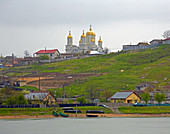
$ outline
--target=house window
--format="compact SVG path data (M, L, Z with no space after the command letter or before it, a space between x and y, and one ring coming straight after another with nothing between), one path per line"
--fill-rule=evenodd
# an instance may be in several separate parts
M35 95L33 95L34 100L35 99Z
M116 103L116 100L114 100L114 103Z
M137 103L137 100L135 100L135 103Z

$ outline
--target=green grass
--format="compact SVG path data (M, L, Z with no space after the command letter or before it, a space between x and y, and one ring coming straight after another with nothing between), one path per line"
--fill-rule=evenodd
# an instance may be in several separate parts
M38 115L51 115L53 110L57 112L63 112L64 114L64 109L63 111L61 107L56 107L54 108L0 108L0 116L7 116L22 115L29 115L33 116ZM86 114L86 110L102 110L106 113L113 113L110 109L96 106L88 106L84 107L77 107L77 109L82 111L82 114ZM75 107L72 108L76 109Z
M50 115L54 109L55 108L1 108L0 111L0 116L5 116L9 115L7 116L18 115Z
M107 55L103 55L86 58L70 60L61 62L44 64L42 65L33 65L25 67L13 68L8 69L13 70L19 71L21 70L26 73L33 71L46 72L55 72L72 74L81 73L106 73L98 77L88 77L85 81L81 82L75 81L72 85L73 95L79 94L83 94L87 88L92 86L98 89L106 89L111 90L114 92L124 90L126 84L128 85L127 90L135 90L135 86L141 82L151 82L156 81L155 86L160 89L162 86L169 85L170 73L170 45L162 45L156 49L141 50L138 52L130 52L112 53ZM70 90L71 87L67 86L65 90ZM121 72L122 69L125 72Z
M27 90L31 90L35 91L40 90L38 88L30 86L21 86L20 88Z
M170 106L160 106L146 107L136 107L128 106L130 107L122 106L118 108L120 109L119 110L123 113L130 114L165 114L169 113L170 115Z

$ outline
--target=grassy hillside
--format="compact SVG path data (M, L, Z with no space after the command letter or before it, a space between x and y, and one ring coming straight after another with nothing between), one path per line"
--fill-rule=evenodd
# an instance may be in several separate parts
M72 84L73 94L82 94L87 88L106 89L111 90L114 92L119 91L124 89L126 84L128 90L135 90L135 86L141 82L152 82L158 89L165 85L169 85L170 73L170 45L163 45L158 48L151 50L141 50L137 52L115 53L110 54L106 55L97 56L81 59L70 60L62 62L54 63L39 65L33 65L29 67L24 67L14 68L12 69L19 70L24 70L26 74L28 70L30 71L51 72L57 72L70 74L83 73L103 73L105 74L98 77L89 77L84 81L75 80ZM68 92L71 88L71 86L67 86L66 89Z

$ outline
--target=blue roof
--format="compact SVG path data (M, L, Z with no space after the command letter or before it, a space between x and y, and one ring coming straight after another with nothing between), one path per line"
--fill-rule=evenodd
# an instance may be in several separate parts
M42 100L50 93L47 92L45 93L30 93L25 95L25 98L31 100Z
M114 94L111 98L112 99L125 99L133 93L134 92L118 92Z

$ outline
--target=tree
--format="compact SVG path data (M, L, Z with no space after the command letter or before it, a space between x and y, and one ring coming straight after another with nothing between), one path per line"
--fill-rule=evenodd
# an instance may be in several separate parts
M29 57L29 53L28 50L25 50L24 53L25 57Z
M76 102L77 101L81 104L87 103L87 102L84 96L76 98Z
M39 60L49 60L49 56L47 55L40 55L39 58Z
M155 100L160 104L163 100L164 102L166 97L164 93L160 94L161 93L156 93L154 96Z
M103 51L106 55L107 54L109 53L109 50L106 46Z
M145 101L146 105L150 99L149 93L148 92L146 93L141 94L141 98Z
M24 96L21 92L17 91L14 90L9 87L5 87L7 88L2 88L0 91L0 102L7 105L17 105L28 104L28 102Z
M102 97L105 98L106 102L108 99L109 98L113 95L113 94L111 90L104 90L102 94Z
M17 95L17 92L15 91L9 87L5 87L1 89L0 92L0 101L2 104L5 100Z
M90 100L94 100L96 98L100 97L99 94L99 92L96 88L97 85L93 84L95 83L89 83L88 88L87 86L86 94L89 99L90 97Z
M166 30L166 32L165 30L162 36L165 38L170 38L170 30Z
M28 102L26 98L25 98L23 94L20 94L16 97L18 101L17 104L20 105L28 104Z

